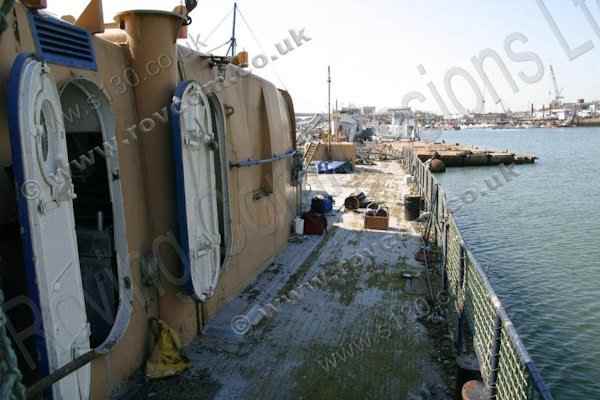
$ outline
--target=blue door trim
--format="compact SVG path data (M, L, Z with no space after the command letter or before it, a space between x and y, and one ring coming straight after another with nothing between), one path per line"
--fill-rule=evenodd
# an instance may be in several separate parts
M174 100L169 108L169 116L172 133L172 143L175 166L176 213L177 219L177 237L178 243L183 252L183 257L181 257L184 281L183 285L186 293L192 297L196 297L196 293L194 287L192 277L191 258L189 244L189 233L187 221L187 209L185 187L185 179L183 157L183 136L180 117L182 110L182 98L186 90L193 81L182 81L177 87L175 92L174 99L179 99L179 104Z
M40 297L34 260L34 255L29 218L29 206L28 201L22 194L22 189L26 181L23 156L23 144L21 140L21 129L19 121L20 109L19 110L20 84L26 63L36 61L31 54L21 53L17 57L12 67L8 85L8 117L13 169L16 183L18 204L18 214L21 230L21 236L23 245L24 261L27 278L28 295L33 304L37 308L34 312L34 321L40 316L42 320L37 325L41 331L36 333L35 338L36 349L38 353L38 368L42 377L49 375L49 361L40 301ZM44 395L48 399L52 399L52 390L48 389ZM30 211L37 212L35 209Z

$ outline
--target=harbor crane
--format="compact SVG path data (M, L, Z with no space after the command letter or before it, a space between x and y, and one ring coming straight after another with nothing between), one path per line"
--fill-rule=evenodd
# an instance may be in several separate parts
M562 95L563 89L560 89L558 83L555 72L554 68L551 64L550 67L550 71L553 83L555 94L555 95L554 99L551 104L555 107L561 107L562 103L562 101L564 98Z

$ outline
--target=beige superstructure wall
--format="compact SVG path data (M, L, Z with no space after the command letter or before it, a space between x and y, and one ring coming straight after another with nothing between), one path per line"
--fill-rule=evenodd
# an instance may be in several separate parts
M229 169L229 192L231 200L232 229L233 233L232 257L221 278L221 284L217 294L208 304L208 314L212 316L219 306L236 294L256 277L258 269L267 265L272 258L287 245L291 221L295 216L295 189L291 181L292 159L285 159L267 165ZM270 83L255 76L243 76L236 67L230 67L226 73L227 87L215 93L230 114L226 119L228 159L232 162L270 158L274 154L281 155L294 149L293 115L290 115L284 94ZM209 61L205 56L196 55L183 58L186 78L203 82L210 82L216 79L215 71L209 67Z
M296 188L292 184L292 159L279 160L267 165L229 169L229 190L232 238L231 251L223 270L216 295L201 308L177 286L161 278L161 288L143 286L141 274L143 260L158 254L172 271L179 271L181 266L166 238L178 232L174 209L174 180L171 135L168 122L155 116L156 128L149 130L140 129L140 123L150 111L160 113L167 109L175 87L182 80L196 80L204 84L214 81L217 73L206 56L188 51L177 51L175 40L157 47L157 40L133 37L132 32L116 30L93 39L99 71L87 71L50 64L52 75L59 86L71 79L84 78L91 80L106 93L116 118L118 151L126 220L126 230L134 291L133 315L124 337L109 354L92 363L92 399L104 399L123 386L143 365L147 350L149 318L161 318L177 331L186 344L192 340L201 328L202 318L208 319L257 276L276 254L286 246L295 209ZM288 102L289 96L261 78L241 72L236 67L228 66L225 76L234 77L225 88L213 92L225 109L226 152L230 162L264 159L293 150L295 139L293 107ZM0 36L0 110L0 167L11 165L10 143L7 120L6 86L12 64L19 53L35 51L26 9L18 3L9 19L10 28ZM143 53L147 60L164 55L174 57L175 72L169 67L135 85L126 79L128 69L143 70L147 65L134 62ZM0 206L0 218L10 218L14 212L10 202L3 200ZM0 194L4 200L5 187L0 187Z

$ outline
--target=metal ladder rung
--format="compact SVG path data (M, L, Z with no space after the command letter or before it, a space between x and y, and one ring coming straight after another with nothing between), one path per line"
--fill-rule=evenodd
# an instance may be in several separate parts
M310 164L318 148L318 143L310 143L304 158L304 163L305 165Z

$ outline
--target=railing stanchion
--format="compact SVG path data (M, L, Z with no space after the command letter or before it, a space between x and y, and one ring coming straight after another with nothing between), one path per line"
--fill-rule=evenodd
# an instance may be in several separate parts
M446 218L444 221L444 237L445 235L444 244L444 262L442 274L443 285L443 289L446 293L448 290L448 273L447 273L449 254L448 255L449 239L449 231L450 226Z
M465 308L466 296L465 292L466 270L466 257L464 243L460 242L460 255L459 278L459 286L456 291L458 306L458 327L456 347L458 354L462 354L465 348L464 343L465 319Z
M434 211L433 209L434 203L434 195L435 197L434 191L435 187L434 184L434 180L433 175L430 171L429 176L429 185L430 191L429 195L430 201L430 207L432 215L433 215Z
M497 400L497 390L498 374L500 357L500 353L502 334L502 319L497 309L496 310L496 316L494 330L494 336L492 344L491 355L491 375L489 383L490 393L490 400Z

